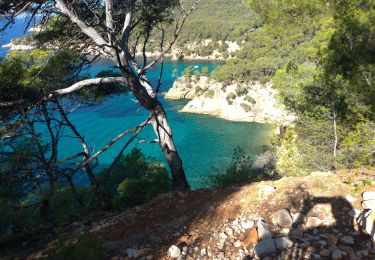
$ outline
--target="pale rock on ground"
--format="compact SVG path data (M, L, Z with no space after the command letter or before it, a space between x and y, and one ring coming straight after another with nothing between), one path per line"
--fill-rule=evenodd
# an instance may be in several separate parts
M362 195L362 211L356 210L354 210L350 212L347 213L353 215L354 215L356 220L361 227L375 240L375 192L364 192Z

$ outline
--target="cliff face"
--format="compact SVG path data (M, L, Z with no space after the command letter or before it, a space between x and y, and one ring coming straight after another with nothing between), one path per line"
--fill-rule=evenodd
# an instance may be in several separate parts
M285 106L279 103L276 98L277 92L270 83L263 85L257 82L251 84L239 83L232 83L228 85L224 83L211 80L202 75L199 79L195 79L182 77L176 80L172 88L165 94L165 98L170 99L192 99L180 112L184 112L213 115L227 120L248 122L290 124L296 117L286 110Z

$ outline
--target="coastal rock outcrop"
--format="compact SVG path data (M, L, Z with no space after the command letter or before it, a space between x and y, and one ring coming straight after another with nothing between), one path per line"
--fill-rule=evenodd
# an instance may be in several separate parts
M190 113L207 114L233 121L267 123L290 124L296 117L286 109L284 105L280 104L276 98L277 92L270 83L263 85L258 82L254 82L250 84L244 83L234 83L228 84L211 80L205 76L201 76L198 78L191 78L181 77L176 80L173 86L165 95L165 99L192 99L181 111Z

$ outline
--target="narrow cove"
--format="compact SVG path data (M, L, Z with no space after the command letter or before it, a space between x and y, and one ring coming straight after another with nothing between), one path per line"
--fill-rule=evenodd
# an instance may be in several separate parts
M232 159L234 148L240 147L253 158L261 152L263 146L268 144L272 133L272 127L266 124L235 122L225 120L206 115L189 114L179 112L187 102L187 100L174 101L165 99L160 95L171 125L176 145L182 159L189 183L194 189L208 186L210 184L209 175L224 171ZM148 113L137 104L131 94L111 96L99 104L87 107L81 107L69 115L69 117L80 133L84 136L92 151L98 151L113 138L125 130L136 126L145 120ZM221 63L213 61L173 61L167 60L164 65L161 92L167 92L172 86L175 79L180 76L186 67L191 66L195 69L200 70L204 67L208 68L210 72ZM125 154L135 147L141 149L144 154L161 162L165 160L157 143L148 143L156 138L152 128L147 126L125 152ZM104 168L110 164L121 149L128 137L125 137L100 156L97 171ZM63 158L74 154L81 149L80 143L74 139L67 137L61 140L59 144L59 157ZM1 45L9 43L12 38L23 36L25 25L17 19L11 30L7 30L0 39ZM110 61L103 59L95 64L88 72L92 76L103 70L109 70L114 69ZM149 71L148 77L152 84L157 84L160 73L160 64ZM87 183L86 175L77 173L77 181L81 183ZM0 57L9 53L7 49L0 48ZM48 134L44 129L42 134ZM65 129L67 136L69 131Z
M184 100L178 101L165 100L160 94L161 99L165 106L173 132L176 144L183 161L188 180L193 189L209 186L209 175L224 171L231 161L235 147L241 147L253 158L261 152L262 146L267 145L272 134L271 127L265 124L233 122L216 118L211 116L182 113L178 111L188 102ZM70 118L85 138L93 152L99 150L113 138L128 128L135 127L147 117L147 111L141 109L130 93L111 97L97 105L78 109L70 114ZM192 66L199 70L206 66L211 72L219 63L190 61L165 61L161 92L166 92L172 86L174 81L186 67ZM144 154L164 163L164 158L158 145L150 142L156 139L151 126L147 126L127 150L125 154L135 147L141 149ZM111 148L99 157L99 169L108 166L121 149L128 137L125 137ZM76 140L67 138L61 141L60 152L61 157L74 153L81 146ZM102 61L92 67L89 73L95 75L97 71L113 68L108 61ZM158 65L148 75L150 81L156 85L160 71Z

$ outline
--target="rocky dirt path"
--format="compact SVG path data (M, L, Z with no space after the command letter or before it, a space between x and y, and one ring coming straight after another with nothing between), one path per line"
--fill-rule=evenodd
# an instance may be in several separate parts
M374 223L375 209L375 185L374 172L368 171L364 172L360 171L352 172L347 171L336 174L330 173L315 173L306 177L291 177L278 180L212 190L203 190L186 193L170 193L159 197L147 204L116 216L110 217L95 224L92 233L102 241L108 250L108 257L114 259L270 259L375 259L375 249L373 239L375 231Z

